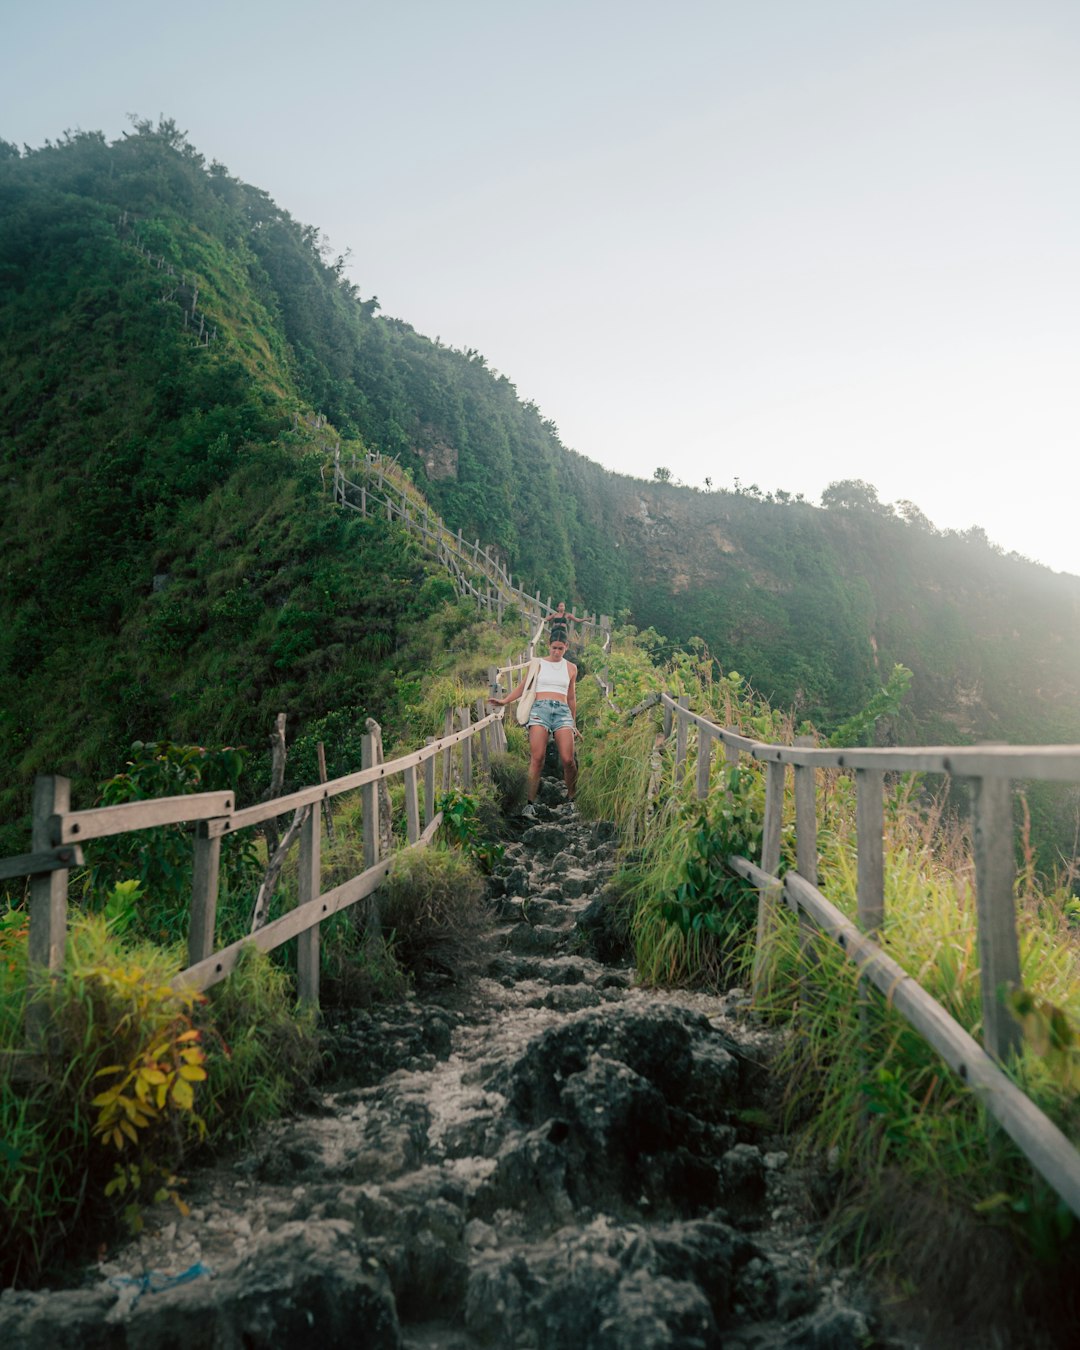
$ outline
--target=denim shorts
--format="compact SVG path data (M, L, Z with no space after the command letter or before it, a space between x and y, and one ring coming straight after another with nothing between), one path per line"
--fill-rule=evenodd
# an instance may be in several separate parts
M575 723L567 703L559 700L537 698L533 703L527 726L540 726L552 733L562 729L574 729Z

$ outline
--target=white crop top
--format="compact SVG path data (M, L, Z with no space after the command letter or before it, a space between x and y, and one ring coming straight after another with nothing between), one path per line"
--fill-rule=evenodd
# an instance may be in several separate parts
M570 673L567 661L564 656L556 663L541 658L536 690L536 698L542 698L545 693L556 693L566 696L568 692L570 677Z

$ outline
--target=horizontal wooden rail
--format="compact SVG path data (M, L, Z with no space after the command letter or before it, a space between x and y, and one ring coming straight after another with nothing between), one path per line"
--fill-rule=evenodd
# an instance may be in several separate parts
M441 752L469 738L492 723L503 720L502 709L460 731L437 738L423 748L398 759L377 764L326 783L315 784L273 800L251 806L221 819L211 821L208 826L208 837L221 837L316 802L320 802L389 777L411 767L417 767Z
M39 776L35 781L30 853L0 860L0 877L28 876L30 897L28 957L32 983L57 976L63 970L67 925L69 870L83 862L82 850L72 839L88 840L150 827L194 822L191 899L189 908L187 968L176 978L175 988L205 988L229 975L246 943L267 951L297 938L297 992L302 1003L318 1004L320 922L374 892L389 873L394 857L386 778L403 775L407 848L427 846L443 820L436 808L436 758L443 758L439 776L445 792L454 782L453 747L460 746L460 783L468 791L473 773L472 741L476 738L478 769L487 773L491 755L505 749L502 708L484 717L482 700L477 700L478 721L472 722L470 708L447 709L445 734L416 751L389 762L382 762L381 730L371 721L363 738L363 769L328 783L319 783L236 813L231 791L146 800L75 812L70 810L70 783L61 776ZM296 812L294 837L299 840L296 907L275 921L265 923L272 888L256 897L248 938L214 952L222 835L289 812ZM303 809L355 788L362 791L364 865L360 875L320 895L320 813ZM30 1000L27 1013L27 1048L31 1056L47 1031L44 1000ZM418 767L423 765L425 827L421 830ZM285 850L271 862L280 871Z
M762 891L781 887L789 906L807 917L817 929L832 938L859 970L975 1093L990 1114L1000 1123L1035 1168L1075 1214L1080 1218L1080 1154L1065 1136L1004 1073L985 1050L905 970L798 873L788 872L782 880L741 857L728 857L728 865Z
M74 846L67 846L36 853L26 854L0 859L0 880L4 880L38 874L43 874L82 865L84 860L81 848Z
M300 905L261 928L185 969L171 981L171 988L203 991L224 979L234 970L246 948L253 947L264 952L269 952L372 894L386 880L397 858L429 844L442 822L442 813L438 812L414 844L406 847L338 886Z
M903 772L936 772L968 777L992 777L1012 779L1036 778L1048 781L1080 781L1080 745L1012 746L843 748L793 747L764 743L742 736L684 708L670 694L662 693L658 701L682 721L705 728L722 741L760 761L819 768L874 769Z
M234 793L225 791L144 800L53 815L50 824L50 831L55 845L86 841L152 827L205 820L228 814L233 809Z

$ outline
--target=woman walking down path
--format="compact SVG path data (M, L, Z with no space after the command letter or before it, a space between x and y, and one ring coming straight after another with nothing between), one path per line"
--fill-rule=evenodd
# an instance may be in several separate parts
M577 768L574 752L574 739L578 733L576 727L576 687L577 665L566 660L567 643L564 639L552 637L547 658L540 658L535 697L528 721L530 760L528 775L527 802L522 814L531 818L535 813L535 803L550 732L553 736L560 758L568 800L573 803L576 788ZM506 706L521 697L527 682L527 675L505 698L490 698L489 703L498 706Z
M560 640L568 644L569 634L568 626L570 622L583 622L582 619L572 613L566 613L565 602L559 602L557 608L548 618L550 633L549 642Z

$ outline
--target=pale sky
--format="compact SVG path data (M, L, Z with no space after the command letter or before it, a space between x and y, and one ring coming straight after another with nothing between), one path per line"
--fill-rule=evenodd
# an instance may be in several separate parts
M99 130L113 140L129 127L127 115L173 118L200 152L267 192L296 219L322 229L364 295L434 339L479 351L558 427L563 443L609 468L648 478L660 464L685 483L782 488L816 502L829 481L856 477L874 483L883 502L912 499L939 528L983 527L994 542L1058 569L1080 574L1080 171L1080 3L1076 0L509 0L191 0L183 7L137 0L6 2L0 56L0 138L35 147L69 129Z

